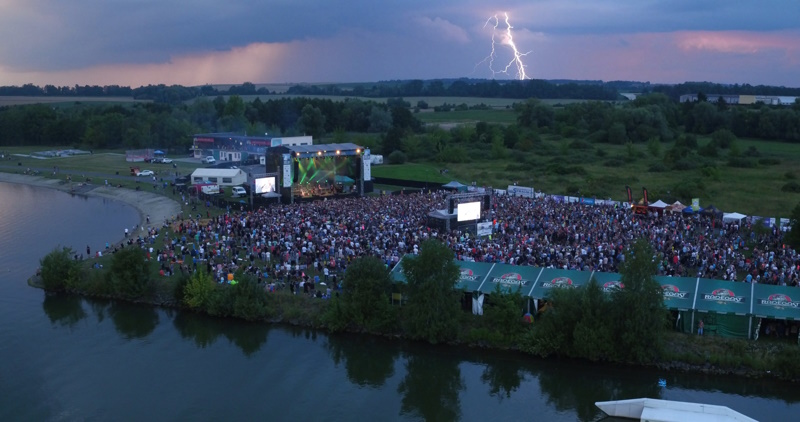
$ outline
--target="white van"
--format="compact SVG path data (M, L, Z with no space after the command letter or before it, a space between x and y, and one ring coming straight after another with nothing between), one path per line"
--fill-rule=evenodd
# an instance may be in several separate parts
M206 164L214 164L216 160L215 159L213 156L207 156L202 159L202 162Z
M237 197L242 196L246 196L247 194L246 190L243 187L239 186L235 186L231 188L232 192L232 196Z

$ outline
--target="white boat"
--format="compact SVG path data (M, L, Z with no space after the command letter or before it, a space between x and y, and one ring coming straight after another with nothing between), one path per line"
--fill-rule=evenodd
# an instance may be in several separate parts
M683 422L687 421L700 422L758 422L755 420L724 406L645 398L600 402L594 404L608 415L613 417L634 419L644 422Z

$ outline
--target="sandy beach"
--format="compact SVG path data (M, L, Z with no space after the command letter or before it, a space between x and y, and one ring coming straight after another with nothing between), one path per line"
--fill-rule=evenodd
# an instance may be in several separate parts
M61 180L47 178L43 177L0 172L0 182L16 183L49 188L67 192L72 190L74 194L107 198L123 202L137 209L140 215L140 225L145 226L161 227L164 222L174 218L180 214L181 208L179 203L165 196L149 192L101 185L74 183L70 185ZM145 220L149 214L150 224Z

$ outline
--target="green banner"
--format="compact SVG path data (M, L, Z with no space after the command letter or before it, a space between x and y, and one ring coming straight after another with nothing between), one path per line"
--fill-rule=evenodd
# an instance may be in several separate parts
M494 291L496 286L500 286L501 290L505 292L510 292L519 291L524 297L529 295L542 269L537 267L527 266L519 266L499 263L492 266L487 278L480 286L480 291L486 293L490 293Z
M608 293L612 293L616 290L624 288L624 284L620 281L621 275L617 273L593 272L591 275L600 286L604 292Z
M456 284L456 288L471 292L479 290L480 286L486 279L492 267L492 264L479 262L456 261L456 262L460 268L460 273L459 278Z
M680 277L654 276L655 280L661 285L665 305L667 309L674 310L688 310L693 309L695 298L696 289L698 278Z
M800 289L793 287L759 284L753 284L753 314L758 317L769 318L795 320L800 320Z
M751 295L750 283L735 282L700 278L699 281L695 309L701 312L708 311L723 314L729 314L746 315L750 313Z
M529 296L539 299L547 297L550 291L557 288L574 288L588 283L592 273L588 271L565 270L546 268L541 271L542 272Z

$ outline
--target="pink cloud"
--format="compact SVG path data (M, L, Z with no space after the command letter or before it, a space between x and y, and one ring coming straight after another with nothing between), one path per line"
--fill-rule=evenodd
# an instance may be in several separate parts
M789 36L784 33L759 33L736 31L688 31L675 33L676 44L684 51L701 50L724 53L753 54L766 50L774 49L783 50L792 50L797 49L800 42L796 34Z
M133 64L121 63L66 71L17 73L0 68L0 79L19 84L34 80L59 85L87 84L98 85L109 85L116 84L135 87L154 83L179 84L189 86L210 83L239 83L245 81L257 81L272 80L281 69L281 63L287 52L291 48L289 44L255 43L225 51L180 56L163 63Z
M794 30L764 34L760 33L737 33L733 34L704 32L702 38L696 33L678 32L563 36L551 35L535 44L534 53L527 58L536 70L533 76L539 78L597 79L608 80L633 80L666 83L676 83L688 81L712 81L726 83L743 83L798 86L800 70L800 34Z

